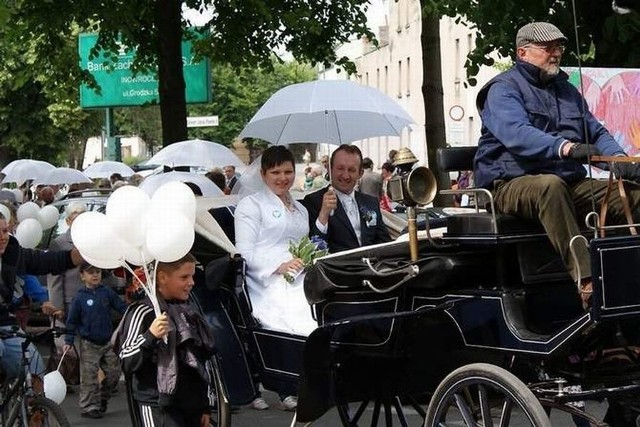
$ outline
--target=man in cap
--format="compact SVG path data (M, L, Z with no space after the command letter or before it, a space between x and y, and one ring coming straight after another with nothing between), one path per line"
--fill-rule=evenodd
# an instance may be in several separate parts
M590 259L587 246L583 243L575 244L577 263L572 256L568 246L572 238L580 234L579 226L592 207L591 199L594 195L598 209L606 193L607 182L587 179L587 172L583 165L592 155L619 156L626 155L611 135L588 110L581 94L568 80L568 75L559 68L567 39L555 25L543 22L535 22L520 27L516 37L516 59L514 67L492 79L478 94L477 104L483 124L474 163L474 183L493 192L496 209L500 212L539 220L579 288L584 306L588 304L592 287ZM626 185L629 203L636 222L640 219L640 186L629 181ZM624 223L625 217L619 192L613 191L609 201L609 216L613 222ZM636 166L630 163L617 163L614 170L618 177L635 180L639 175Z

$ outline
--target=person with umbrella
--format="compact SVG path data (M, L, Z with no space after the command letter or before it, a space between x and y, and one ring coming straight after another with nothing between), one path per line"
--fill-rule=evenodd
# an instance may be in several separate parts
M329 251L333 253L362 246L391 241L388 231L383 222L377 198L353 190L364 172L362 153L357 146L342 144L333 153L330 160L330 171L331 185L308 195L304 198L303 203L309 213L311 235L318 235L327 240Z

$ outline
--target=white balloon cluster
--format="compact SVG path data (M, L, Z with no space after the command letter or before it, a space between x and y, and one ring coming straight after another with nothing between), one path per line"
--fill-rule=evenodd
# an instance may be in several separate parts
M129 265L142 266L146 277L146 284L141 282L142 286L154 305L156 314L160 314L155 295L155 276L149 273L148 265L152 262L173 262L183 257L192 247L195 236L194 227L196 212L196 202L194 194L188 186L181 182L170 182L159 188L151 198L140 188L133 186L124 186L117 189L110 195L106 208L106 214L91 211L80 214L74 221L71 228L71 237L74 244L86 261L99 268L114 268L122 266L132 272Z
M40 242L43 235L43 231L51 228L55 226L59 217L59 212L56 207L49 205L40 208L35 202L26 202L19 207L16 213L18 224L14 235L22 247L31 249L36 247ZM0 211L7 220L11 218L11 214L8 208L4 205L0 205Z

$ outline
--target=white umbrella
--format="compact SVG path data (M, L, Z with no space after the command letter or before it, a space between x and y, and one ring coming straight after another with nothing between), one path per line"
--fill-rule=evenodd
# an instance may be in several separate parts
M346 80L317 80L309 82L287 86L271 96L253 117L240 134L241 138L259 138L277 145L299 142L311 142L340 144L377 136L399 136L404 128L414 121L399 104L377 89Z
M1 183L16 183L17 185L21 185L28 180L37 180L42 178L49 171L55 169L55 166L45 161L26 159L22 159L11 162L0 171L5 175Z
M147 161L147 164L165 165L171 167L186 166L203 167L208 168L229 166L230 165L238 167L244 166L242 160L230 149L224 145L213 142L196 139L173 143L165 147Z
M118 173L124 177L132 176L135 172L135 171L125 164L121 162L105 160L94 163L83 170L84 174L93 179L98 178L109 178L113 173Z
M53 185L83 183L92 183L92 180L82 172L76 169L64 167L58 167L48 172L41 178L35 180L35 184Z
M145 191L151 197L155 191L164 184L169 182L178 181L186 183L189 182L194 184L200 188L202 195L207 197L222 196L224 195L223 191L210 180L206 176L194 173L177 171L172 171L170 172L157 174L146 177L139 186L139 188Z

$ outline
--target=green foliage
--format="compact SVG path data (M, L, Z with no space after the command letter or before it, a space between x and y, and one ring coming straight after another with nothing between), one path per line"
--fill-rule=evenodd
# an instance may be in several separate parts
M640 51L636 48L640 42L640 16L636 13L625 15L617 15L612 12L610 0L576 0L577 38L572 9L572 2L561 0L528 1L514 0L471 1L465 0L422 0L423 6L430 11L436 10L441 14L453 17L462 16L462 22L477 32L476 47L468 56L467 76L476 76L480 65L492 65L493 61L489 54L496 51L503 57L515 58L515 36L518 28L527 23L535 21L548 21L558 26L569 39L563 61L564 65L577 65L578 52L583 66L630 67L640 67Z
M229 146L263 103L274 93L282 87L292 84L312 80L316 77L316 71L311 67L296 61L282 62L272 56L272 63L268 68L245 66L237 67L219 64L212 67L212 84L213 100L211 104L189 106L189 116L219 115L219 127L196 128L189 129L189 137L210 140Z

